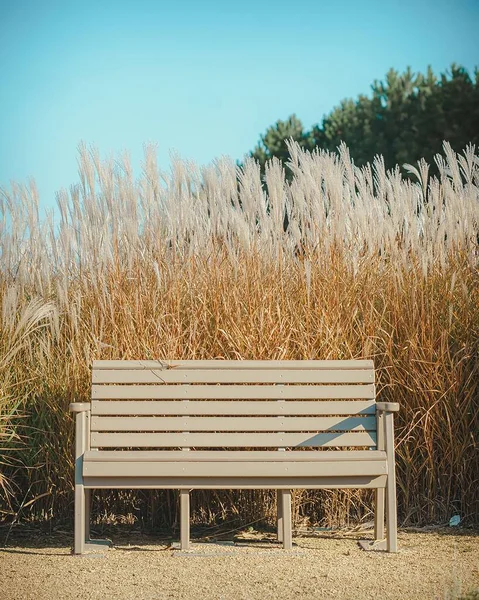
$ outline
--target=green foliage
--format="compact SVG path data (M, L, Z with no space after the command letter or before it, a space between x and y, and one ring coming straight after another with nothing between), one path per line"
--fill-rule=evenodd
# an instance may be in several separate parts
M304 132L303 126L300 120L293 114L285 121L280 120L273 126L268 129L255 149L251 154L263 167L268 160L276 157L285 164L289 158L289 151L285 140L292 139L296 142L303 148L308 149L312 149L311 145L312 141L310 134Z
M308 132L304 130L301 122L294 114L286 121L279 121L267 130L260 142L251 154L264 169L266 161L275 156L285 164L289 158L285 140L291 138L306 149L318 148L335 152L342 141L348 146L353 160L358 167L372 161L377 154L383 155L387 170L406 163L414 164L421 158L432 164L435 155L441 153L443 141L448 141L454 149L464 148L468 143L479 144L479 72L476 67L473 80L465 68L452 64L450 71L437 78L429 66L426 75L413 73L409 67L402 75L393 69L388 72L384 81L376 81L371 85L372 96L360 95L357 100L345 99ZM433 165L432 172L438 172Z

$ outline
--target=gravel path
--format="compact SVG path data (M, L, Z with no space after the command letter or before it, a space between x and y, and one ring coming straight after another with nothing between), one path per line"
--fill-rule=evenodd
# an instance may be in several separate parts
M479 533L468 531L436 531L430 532L399 532L400 551L396 556L380 552L365 552L358 547L357 539L369 537L364 534L338 534L318 537L296 537L293 551L285 551L264 536L224 543L193 543L191 551L180 552L165 544L152 544L152 538L137 536L117 539L114 549L81 557L71 556L67 538L56 536L45 538L39 535L29 541L10 539L8 547L0 549L0 597L4 600L107 599L111 600L196 599L306 599L335 598L356 600L365 599L452 599L479 587Z

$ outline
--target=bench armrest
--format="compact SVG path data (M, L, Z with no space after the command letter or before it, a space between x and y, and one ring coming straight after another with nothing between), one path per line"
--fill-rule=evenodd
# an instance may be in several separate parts
M399 404L394 402L377 402L376 405L376 410L382 412L395 412L399 411Z
M83 412L91 410L90 409L91 405L90 403L86 403L74 402L69 405L69 411L73 413L79 413Z

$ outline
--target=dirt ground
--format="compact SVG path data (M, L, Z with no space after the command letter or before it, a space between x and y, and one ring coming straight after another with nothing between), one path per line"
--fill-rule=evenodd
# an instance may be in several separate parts
M246 533L228 541L193 542L191 550L182 553L167 541L137 534L112 538L116 545L113 549L80 557L71 555L71 537L57 533L53 535L40 534L26 538L12 533L5 548L0 548L0 597L4 600L107 599L111 600L196 599L257 599L308 598L369 599L455 599L479 588L479 532L466 530L399 531L399 553L394 555L381 552L367 552L359 548L357 540L371 538L371 533L320 533L294 537L294 550L284 552L270 534Z

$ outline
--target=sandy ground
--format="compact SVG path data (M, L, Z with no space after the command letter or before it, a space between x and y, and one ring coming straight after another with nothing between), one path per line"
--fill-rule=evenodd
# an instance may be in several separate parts
M419 531L401 531L399 535L400 552L395 555L379 552L366 552L358 547L357 540L371 537L369 532L324 534L296 537L293 550L284 552L269 534L245 534L225 542L194 542L188 552L179 552L167 542L136 534L128 537L114 537L115 547L105 552L78 557L70 554L71 539L64 535L46 536L39 534L26 540L15 535L9 539L7 548L0 548L0 596L2 600L109 599L113 600L194 599L280 599L284 598L397 599L451 599L479 588L479 532L450 530Z

